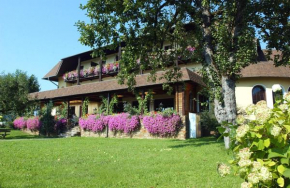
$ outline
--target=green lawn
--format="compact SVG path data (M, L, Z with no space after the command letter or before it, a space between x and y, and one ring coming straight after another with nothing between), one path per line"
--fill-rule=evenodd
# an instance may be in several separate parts
M7 134L10 134L6 136L5 140L10 139L32 139L39 138L43 138L43 137L36 135L31 135L27 133L17 130L11 130L11 132ZM2 138L0 135L0 142Z
M242 181L239 177L229 176L225 178L220 178L216 171L217 162L225 162L230 159L223 147L223 143L217 142L212 138L193 139L182 141L178 140L160 139L125 139L103 138L84 138L76 137L74 138L38 139L10 140L0 140L0 187L90 187L188 187L192 188L209 187L239 187Z

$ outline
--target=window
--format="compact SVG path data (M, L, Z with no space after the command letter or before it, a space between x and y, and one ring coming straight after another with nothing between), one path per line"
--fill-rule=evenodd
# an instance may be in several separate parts
M209 99L208 97L203 95L199 95L198 98L198 112L202 112L210 110L209 109Z
M290 92L290 86L288 89L288 92Z
M93 67L97 66L97 63L93 62L91 62L91 67Z
M174 109L174 99L172 98L168 99L158 99L154 100L154 109L157 111L162 111L166 109Z
M166 45L168 46L164 46L164 50L168 50L173 48L172 47L171 45Z
M193 96L192 92L190 92L189 97L189 112L193 112L195 110L193 108L194 104L193 100Z
M139 108L139 104L138 101L133 101L132 103L132 107L134 107L138 109ZM150 101L148 101L147 104L147 111L149 111L150 107Z
M68 113L69 118L73 118L73 115L75 115L75 106L70 106L69 109L69 115Z
M124 112L124 105L123 101L122 101L118 102L118 103L114 105L114 109L113 112L116 113L120 113Z
M272 91L274 105L277 101L281 101L283 98L283 96L284 90L282 86L278 84L276 84L272 86ZM281 89L278 89L279 88Z
M266 97L265 88L259 85L257 86L255 86L252 91L252 94L253 104L255 104L260 101L263 100L267 101L266 100Z

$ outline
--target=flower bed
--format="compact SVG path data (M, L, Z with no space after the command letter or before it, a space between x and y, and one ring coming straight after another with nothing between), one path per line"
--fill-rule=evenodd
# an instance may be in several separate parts
M16 118L13 122L14 126L14 128L19 129L27 128L26 127L26 119L25 121L24 117L20 117Z
M63 118L59 117L61 118L57 118L56 116L55 121L55 128L54 126L55 131L60 132L64 132L66 128L67 123L67 119Z
M102 132L107 124L106 116L100 115L89 115L88 118L79 118L79 124L82 129L95 132Z
M36 131L40 129L41 123L39 117L30 117L32 118L28 118L27 121L27 129L34 131Z
M137 116L131 116L127 113L122 113L120 114L109 116L108 125L110 130L115 132L117 131L126 133L130 133L138 129L140 125L139 117Z
M161 114L157 113L159 114L153 114L146 116L143 117L143 124L150 134L156 135L164 137L165 136L173 136L177 135L179 129L181 128L182 124L180 116L176 114L169 115L165 115Z

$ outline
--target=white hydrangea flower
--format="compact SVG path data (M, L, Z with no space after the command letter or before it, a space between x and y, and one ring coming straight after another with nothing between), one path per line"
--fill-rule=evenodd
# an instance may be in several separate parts
M256 120L261 124L264 124L270 116L271 115L271 111L270 109L266 107L267 108L263 107L260 107L262 108L257 108L256 116Z
M240 152L237 154L240 159L249 159L252 153L252 151L251 153L249 148L244 148L238 151Z
M243 136L244 137L249 130L249 126L247 125L242 125L238 127L236 131L236 138L239 142Z
M247 169L246 167L242 168L239 168L239 174L243 174L249 171Z
M236 119L236 122L239 124L243 124L245 121L245 117L242 115L238 115Z
M277 107L282 110L284 112L288 109L288 105L286 104L282 104Z
M251 160L245 159L241 159L238 163L239 166L242 167L246 167L251 165Z
M253 184L255 184L259 183L260 179L260 177L258 173L249 173L248 176L248 181Z
M273 92L282 91L282 87L278 84L274 84L272 87Z
M260 162L255 161L251 164L253 165L252 172L258 172L261 168L262 166Z
M227 176L226 175L230 174L230 167L222 163L218 165L218 173L223 177Z
M290 92L289 92L285 95L284 99L288 102L290 102Z
M271 180L272 180L272 175L270 171L269 172L268 168L263 166L263 168L262 166L259 174L260 178L260 180L261 180L265 182Z
M262 101L257 102L256 107L259 108L267 108L267 102L264 100L260 100Z
M255 112L256 108L257 107L253 104L249 105L247 108L246 106L245 112L249 115L253 114Z
M252 186L252 184L248 182L244 182L241 184L241 188L251 188Z
M281 128L278 126L274 125L271 129L271 134L275 137L279 135L281 131Z

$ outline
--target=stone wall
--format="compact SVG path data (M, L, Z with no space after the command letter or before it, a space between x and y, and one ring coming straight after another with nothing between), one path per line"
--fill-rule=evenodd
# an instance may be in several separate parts
M39 135L39 131L34 131L27 129L20 129L24 132L32 135Z
M181 117L183 124L183 125L177 136L173 137L160 137L152 135L147 131L141 123L141 125L140 129L136 131L131 133L132 134L127 134L118 132L108 131L108 137L113 138L131 138L148 139L171 138L184 140L186 137L185 115ZM82 129L81 130L81 136L84 137L106 137L107 135L107 131L106 128L103 132L99 133L94 132L90 131L86 131Z

